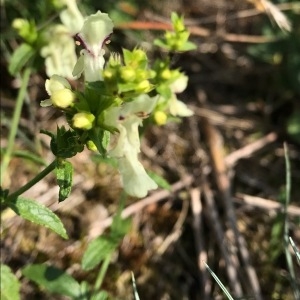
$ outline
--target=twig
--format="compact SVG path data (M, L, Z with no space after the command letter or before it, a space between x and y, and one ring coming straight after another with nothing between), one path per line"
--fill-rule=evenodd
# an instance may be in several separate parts
M155 252L159 255L162 255L173 242L177 240L181 236L182 230L183 225L186 219L188 213L189 203L188 201L184 200L183 203L183 207L179 216L174 226L172 231L164 240L157 250L157 252Z
M207 207L206 212L209 216L213 230L214 230L217 241L223 257L226 263L226 269L230 285L236 297L241 297L243 296L242 292L242 288L238 278L237 270L237 266L233 262L233 257L230 256L225 246L225 235L220 222L221 218L218 213L216 209L217 206L215 202L211 191L206 181L202 184L203 189L204 199Z
M147 206L157 202L161 201L176 192L182 189L191 185L193 181L194 180L192 176L189 175L172 185L170 191L166 190L161 190L129 206L123 210L121 214L122 218L126 218L140 211ZM112 217L110 217L101 222L99 226L104 229L110 226L112 222Z
M276 133L272 132L254 142L243 147L233 152L225 157L224 160L227 166L233 167L240 159L248 158L256 152L267 146L267 145L276 141L278 137Z
M199 26L189 26L188 29L191 35L203 37L208 37L211 39L217 39L229 42L248 43L266 43L275 42L281 39L273 36L266 36L248 35L242 34L224 33L218 34L215 32ZM158 30L163 31L168 30L172 30L171 24L157 22L141 21L133 21L131 22L121 23L116 25L116 28L121 29L147 30Z
M201 200L200 198L201 196L199 187L190 190L191 201L191 205L193 217L193 226L196 248L197 252L198 264L198 268L201 276L200 277L201 291L203 291L201 299L206 300L210 299L211 289L212 285L211 281L207 275L208 275L204 262L207 262L207 254L204 243L202 228L202 213L203 215Z
M216 128L211 124L207 118L202 118L202 125L209 149L213 167L213 172L215 180L219 190L229 225L229 229L234 233L234 243L241 254L242 264L246 271L252 290L255 294L255 298L258 300L262 300L259 283L255 270L250 263L250 256L244 238L240 233L237 227L237 221L230 191L230 181L227 174L227 168L225 162L224 156L222 153L224 149L221 136ZM205 99L203 99L202 93L198 91L199 102L204 106ZM247 284L245 288L249 288Z
M279 202L268 199L266 199L259 197L244 194L240 193L237 193L234 198L234 201L240 204L247 204L251 206L260 208L266 210L275 210L280 212L284 212L284 205L280 204ZM287 212L290 216L299 217L300 217L300 207L295 206L290 204L287 208Z

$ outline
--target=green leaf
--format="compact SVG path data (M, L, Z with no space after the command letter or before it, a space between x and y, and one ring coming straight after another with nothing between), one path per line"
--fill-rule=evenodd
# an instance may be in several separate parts
M105 291L100 291L100 292L92 296L90 300L107 300L108 298L108 293Z
M55 155L62 158L69 158L74 156L78 153L83 151L84 147L84 146L81 142L80 144L79 138L80 138L76 132L71 130L66 130L64 126L60 127L57 127L57 133L56 137L52 138L51 143L51 149L54 154Z
M154 45L155 45L164 49L169 49L169 46L164 40L160 39L155 39L154 41Z
M47 164L44 159L39 156L38 156L33 153L29 151L23 150L17 150L12 153L12 154L14 157L18 157L29 160L33 162L41 165L46 166Z
M234 300L232 296L231 296L229 292L217 276L210 268L204 261L204 263L207 269L212 276L215 280L219 286L222 290L229 300Z
M50 209L43 205L35 201L21 197L19 197L10 202L6 202L9 207L18 215L25 219L48 228L52 230L61 236L66 239L68 238L66 231L60 219Z
M89 283L85 281L81 281L80 286L81 294L80 299L77 300L91 300L90 297L91 293L91 289Z
M29 265L23 268L22 272L24 276L33 281L50 292L68 296L74 299L81 297L81 288L79 283L71 276L62 270L54 267L43 264L35 264L33 265Z
M2 264L0 266L1 270L0 277L1 286L0 284L1 289L0 298L3 300L19 300L20 298L20 293L19 295L20 288L20 284L16 276L12 273L10 268L6 265Z
M83 256L82 263L82 267L84 270L88 270L92 269L98 265L100 263L109 255L114 252L118 244L117 242L109 237L105 236L101 236L95 239L90 243L89 244L87 249Z
M73 167L71 163L65 160L59 159L57 159L56 176L57 181L59 188L59 202L61 202L65 200L70 194L72 186L73 172Z
M110 235L111 239L112 239L118 243L129 231L131 224L131 219L127 218L128 219L123 219L121 216L121 214L122 210L119 210L117 214L113 217L113 220L110 229Z
M53 133L46 130L41 130L40 132L47 135L51 137L51 141L50 144L51 150L55 156L62 158L69 158L74 156L78 153L83 151L84 150L84 146L80 141L80 137L77 133L77 132L70 130L66 130L64 126L60 127L57 127L57 135L53 134Z
M110 139L110 132L106 130L104 130L99 127L93 127L89 132L89 138L93 141L97 148L99 152L102 156L105 156L106 154L106 150L108 146Z
M10 60L8 69L10 74L12 75L16 75L29 60L34 56L35 52L35 50L29 45L25 43L23 43L15 50Z
M135 273L131 272L132 278L132 282L134 295L134 299L136 300L140 300L137 289L136 285L135 276L134 278L134 274Z
M290 135L292 139L300 143L300 110L298 109L299 110L294 110L294 111L287 121L287 131L289 135Z
M169 183L162 177L156 173L155 172L147 171L147 173L155 182L159 187L170 191L171 189L171 187Z
M189 51L194 50L198 47L192 42L189 41L185 42L179 50L180 51Z

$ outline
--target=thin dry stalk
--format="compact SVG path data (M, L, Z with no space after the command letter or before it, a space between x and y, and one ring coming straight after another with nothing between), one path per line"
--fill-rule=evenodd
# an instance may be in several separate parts
M273 210L277 212L284 212L285 206L278 202L269 199L265 199L260 197L253 196L240 193L237 193L235 196L234 201L240 204L246 205L244 204L246 204L251 206L260 208L267 211ZM300 207L295 206L290 204L287 208L287 213L289 216L296 217L300 217Z
M230 255L225 245L225 234L222 228L221 221L220 223L221 218L218 213L216 209L217 206L214 200L213 195L206 181L202 185L205 204L206 204L206 213L209 217L211 227L215 234L217 242L222 254L223 259L225 260L226 266L226 271L228 276L229 284L232 290L236 297L242 297L243 295L242 287L239 279L236 262L234 256Z
M202 226L202 222L203 208L202 208L200 188L198 186L197 188L193 188L190 192L191 201L191 205L193 217L193 227L197 254L198 260L197 258L199 272L200 274L199 278L202 294L201 299L205 300L209 300L211 292L212 287L212 283L208 275L206 267L204 263L208 261L208 257L203 237Z
M214 177L219 190L228 221L230 231L233 231L233 245L235 245L240 253L242 261L242 265L244 266L252 291L254 293L257 300L261 300L262 299L259 282L255 270L250 262L250 256L244 239L237 227L237 220L233 203L230 191L230 181L227 174L227 170L224 158L222 154L224 148L223 145L221 136L215 127L211 124L207 118L202 118L202 124L203 130L205 134L211 157ZM198 95L199 101L204 105L205 100L201 92ZM248 284L245 284L245 288L249 288Z

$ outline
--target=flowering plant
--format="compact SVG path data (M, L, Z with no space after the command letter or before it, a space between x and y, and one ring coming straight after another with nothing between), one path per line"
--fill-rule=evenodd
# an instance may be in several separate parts
M149 190L156 189L158 185L147 173L138 158L140 151L140 143L139 126L143 126L143 120L153 114L153 120L160 125L167 123L168 116L177 117L191 116L193 112L182 102L178 100L176 94L181 92L187 87L187 77L178 70L170 70L169 60L155 62L153 69L149 67L147 56L143 50L137 48L131 51L124 49L122 54L111 54L106 63L104 56L105 52L104 48L113 32L113 23L107 14L98 11L84 19L81 29L75 36L78 44L83 48L72 72L73 76L78 78L84 75L84 91L73 90L68 82L64 77L54 74L46 82L46 90L51 98L40 102L43 107L51 105L64 111L72 131L77 137L77 141L86 146L91 150L97 151L102 155L116 159L125 192L131 196L140 197L146 196ZM184 30L182 19L173 16L175 29ZM109 143L112 135L117 136L115 144ZM186 33L183 39L186 40Z
M6 189L0 189L0 203L10 208L19 216L50 229L64 238L69 238L61 219L48 208L37 201L23 197L21 195L54 170L59 188L58 201L64 201L70 194L72 185L73 165L67 160L86 148L98 152L102 157L114 160L119 171L124 190L128 195L136 197L145 197L150 190L168 186L158 175L150 177L139 160L140 148L140 135L139 128L144 125L144 120L148 119L147 124L153 123L161 125L178 118L192 115L192 111L176 96L186 88L188 79L179 69L170 70L170 59L156 60L151 68L146 53L141 48L131 50L123 49L121 54L113 53L105 56L105 47L113 33L113 23L108 15L99 11L85 18L78 9L75 0L65 0L57 3L67 5L59 14L62 24L54 24L39 30L33 21L17 19L13 22L13 26L24 41L14 52L10 61L9 70L12 75L22 74L22 83L16 103L16 114L9 139L9 145L4 153L0 174L4 174L12 154L13 143L20 114L31 72L41 66L37 62L44 58L45 68L48 78L44 84L48 97L39 104L44 108L52 107L63 112L69 127L57 127L57 133L40 130L51 137L50 147L56 158L30 181L13 193ZM122 203L113 220L110 233L99 237L90 243L83 257L82 266L83 270L90 270L103 262L93 289L84 280L80 285L71 275L44 264L27 265L22 271L23 275L53 292L59 292L73 299L104 299L108 295L100 289L101 283L112 254L129 228L129 222L121 217ZM172 17L174 33L166 33L165 40L156 43L169 51L184 51L192 48L192 44L187 41L188 35L183 23L183 19L173 13ZM17 279L5 265L3 269L4 278L12 278L13 289L7 280L3 289L7 294L15 293L10 299L19 299L18 295L19 287ZM82 47L79 58L77 58L73 36L76 40L76 44ZM74 88L73 82L78 79L82 80L81 88ZM44 274L60 274L51 280ZM99 255L97 249L103 249Z
M147 124L153 123L161 125L173 120L192 115L194 113L176 96L186 88L188 79L179 69L171 70L169 58L156 60L151 67L145 51L139 48L131 50L123 49L121 54L113 53L105 56L105 48L113 32L113 23L108 15L99 11L85 18L80 12L74 0L64 0L57 4L61 10L61 3L67 6L58 13L62 24L55 24L38 30L34 22L21 19L14 20L13 26L24 41L14 52L10 61L9 70L12 75L16 75L28 64L23 73L23 87L18 98L17 107L21 107L25 92L32 70L36 70L37 54L45 59L46 72L49 77L44 84L49 97L40 103L43 108L52 107L63 112L69 127L57 127L57 133L40 130L51 137L50 148L57 158L34 178L14 193L1 189L1 201L6 204L22 217L39 224L46 226L66 238L66 231L58 217L51 210L36 202L20 196L54 169L59 189L59 201L65 200L71 193L73 168L68 159L83 151L84 147L97 152L104 158L115 160L125 192L130 196L143 197L151 190L168 185L158 176L149 176L139 159L140 149L140 135L139 128L144 125L144 120L148 119ZM192 49L194 45L188 41L188 33L181 18L172 13L173 32L166 33L164 39L155 41L157 45L170 51L184 51ZM4 174L11 155L12 143L4 155L1 171ZM68 80L83 79L83 85L76 89ZM75 50L75 44L82 47L78 59ZM12 130L11 142L13 141L16 130ZM35 211L44 212L37 215Z

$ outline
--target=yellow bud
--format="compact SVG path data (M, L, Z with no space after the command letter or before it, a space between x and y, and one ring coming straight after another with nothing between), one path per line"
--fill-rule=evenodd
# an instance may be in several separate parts
M67 89L62 89L60 90L54 91L51 96L51 100L53 105L60 108L66 108L70 106L74 101L75 99L75 95L71 90Z
M134 81L136 77L135 70L133 68L129 67L124 67L121 69L121 73L120 75L122 79L126 82Z
M172 75L170 70L168 69L166 69L162 71L161 76L162 79L166 80L170 79Z
M146 55L144 51L140 49L136 49L135 51L134 49L134 58L136 61L140 61L145 59L146 57Z
M110 70L107 69L103 71L103 78L109 80L113 77L114 73L113 75L113 72Z
M94 152L97 152L98 150L95 144L92 140L88 140L86 144L88 149Z
M82 112L74 115L72 119L73 123L73 126L76 128L84 130L89 130L93 127L93 123L95 119L95 117L93 114L84 112Z
M147 93L148 92L151 90L151 86L149 81L148 80L144 80L140 82L137 86L136 91L141 92Z
M28 21L24 20L26 19L17 18L15 19L14 19L12 23L12 27L15 29L20 29L26 25L28 25Z
M162 111L156 111L154 114L154 119L157 125L165 125L167 120L167 116L166 113L165 113Z

